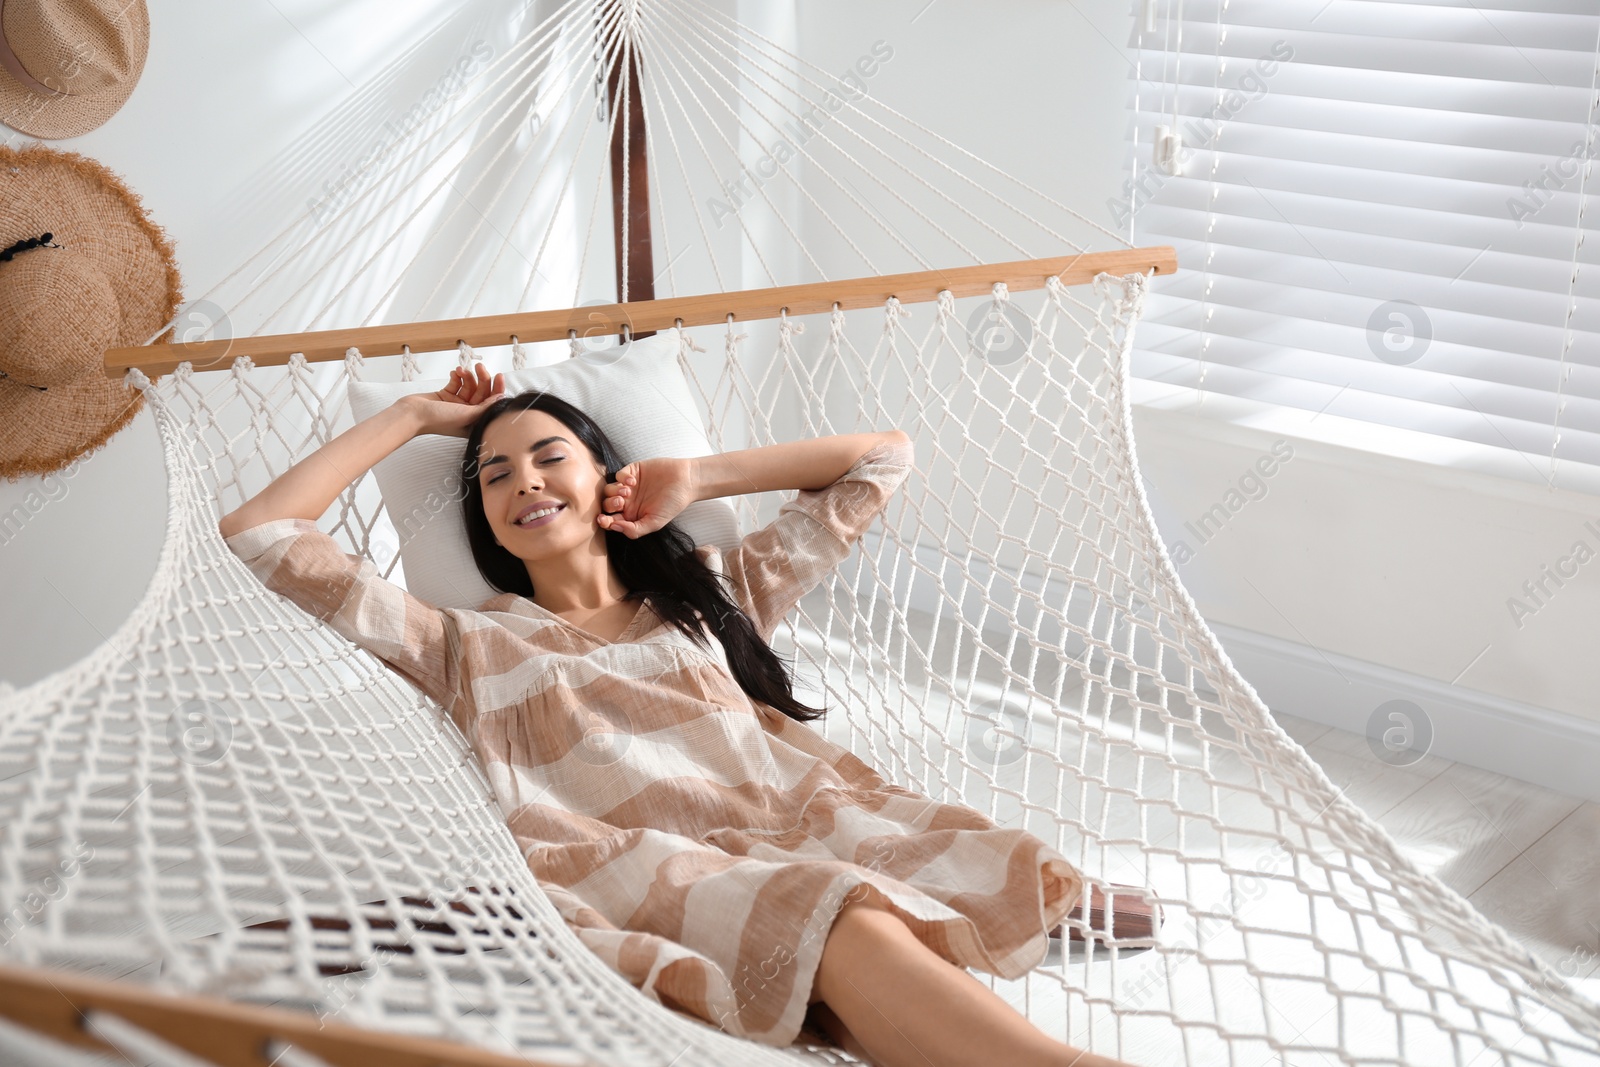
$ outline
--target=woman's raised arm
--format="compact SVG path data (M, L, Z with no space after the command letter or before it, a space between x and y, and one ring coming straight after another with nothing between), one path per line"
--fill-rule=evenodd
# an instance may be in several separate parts
M615 481L604 486L600 527L634 538L659 529L694 502L720 497L790 489L819 491L833 484L872 449L882 445L910 443L904 431L897 430L821 437L689 459L654 458L629 464L617 472Z
M796 490L820 490L830 485L847 472L858 459L880 444L906 442L910 440L903 430L896 429L887 431L828 436L718 454L695 459L696 496L701 499L771 491Z
M219 530L224 539L278 518L301 518L315 522L348 486L389 454L419 434L429 433L463 437L482 410L504 393L503 375L495 375L492 383L481 363L477 365L475 375L453 369L448 386L436 393L413 394L341 433L279 476L263 490L219 521Z

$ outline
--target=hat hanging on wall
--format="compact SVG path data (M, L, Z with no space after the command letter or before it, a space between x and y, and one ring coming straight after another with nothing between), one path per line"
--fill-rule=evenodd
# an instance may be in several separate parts
M105 375L102 359L107 348L145 344L174 320L181 300L181 281L170 239L145 213L139 199L114 173L90 158L35 143L18 149L0 146L0 406L0 478L49 474L103 444L143 407L143 393Z
M0 0L0 123L35 137L51 139L71 138L98 128L120 109L132 93L145 64L149 42L149 16L144 0Z

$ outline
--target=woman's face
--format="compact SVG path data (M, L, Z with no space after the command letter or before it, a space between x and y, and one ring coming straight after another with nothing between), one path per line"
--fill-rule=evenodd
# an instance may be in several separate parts
M607 472L570 428L546 412L529 410L502 414L487 427L480 444L478 475L486 517L498 543L520 559L531 560L562 554L598 540L599 550L604 553L604 531L599 525Z

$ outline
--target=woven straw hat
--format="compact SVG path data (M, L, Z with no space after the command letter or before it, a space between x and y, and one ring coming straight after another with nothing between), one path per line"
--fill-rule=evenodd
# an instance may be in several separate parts
M145 64L149 42L149 16L144 0L0 0L0 122L35 137L56 139L74 137L99 127L119 110L132 93Z
M0 478L48 474L101 445L131 420L143 405L143 393L105 375L102 362L106 348L144 344L175 318L181 298L181 281L170 239L146 215L138 198L117 176L91 158L34 144L18 149L0 146L0 250L50 233L52 244L12 253L11 261L0 261L0 374Z

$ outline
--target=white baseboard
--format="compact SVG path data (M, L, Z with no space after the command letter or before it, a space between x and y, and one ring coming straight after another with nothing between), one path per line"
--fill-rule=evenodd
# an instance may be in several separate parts
M1370 717L1379 706L1396 698L1411 701L1425 712L1432 724L1432 754L1574 796L1600 801L1600 723L1477 691L1212 621L1210 626L1241 674L1272 709L1358 734L1368 734Z

